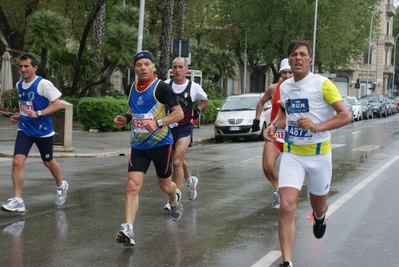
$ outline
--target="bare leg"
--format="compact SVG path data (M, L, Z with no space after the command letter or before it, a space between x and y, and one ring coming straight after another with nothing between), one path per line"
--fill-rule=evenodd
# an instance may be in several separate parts
M182 188L181 187L184 175L184 170L183 166L184 162L184 157L190 142L191 138L190 136L185 136L187 137L180 138L175 144L175 149L173 155L173 171L172 178L173 182L175 182L178 189Z
M282 257L283 261L292 261L292 255L295 238L296 233L294 217L296 208L297 200L300 191L295 188L285 187L279 188L280 198L280 209L278 225L278 229L280 245L282 253Z
M125 199L124 205L125 207L125 217L126 223L129 223L133 225L135 218L139 205L139 193L142 186L145 174L141 172L128 172L128 180Z
M14 192L14 196L17 197L22 198L22 191L24 180L24 169L23 169L26 158L26 156L21 154L16 154L18 155L14 155L13 159L12 170L12 177Z
M276 190L278 187L278 175L275 169L275 163L277 159L281 152L280 152L272 142L266 141L264 146L263 155L263 169L264 173L267 178L271 183Z
M45 161L43 162L45 166L49 169L56 182L57 186L58 187L62 186L62 182L61 171L59 164L53 159L50 161Z

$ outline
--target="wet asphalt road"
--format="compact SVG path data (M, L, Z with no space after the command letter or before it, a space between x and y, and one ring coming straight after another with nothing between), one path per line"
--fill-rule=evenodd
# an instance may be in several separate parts
M271 208L272 189L260 169L263 142L242 142L204 145L190 148L187 157L192 173L199 177L198 198L190 202L183 187L184 214L180 221L174 223L166 211L162 209L168 198L160 191L152 166L147 175L140 196L140 208L135 222L136 246L130 249L114 242L123 218L123 202L126 183L127 156L100 158L61 158L57 160L61 166L64 179L70 183L67 203L58 209L54 204L55 190L54 183L48 171L37 158L28 158L25 170L24 198L27 210L24 214L0 213L0 245L1 257L0 266L241 266L277 266L281 255L276 231L278 211ZM395 266L397 262L396 250L399 238L396 228L397 214L399 161L396 157L398 153L399 114L391 117L353 123L333 133L333 177L327 233L323 239L317 241L311 233L311 221L305 219L311 212L307 197L306 184L301 193L296 214L297 234L294 255L294 266ZM2 203L12 196L12 186L10 177L11 163L10 158L0 158L0 198Z

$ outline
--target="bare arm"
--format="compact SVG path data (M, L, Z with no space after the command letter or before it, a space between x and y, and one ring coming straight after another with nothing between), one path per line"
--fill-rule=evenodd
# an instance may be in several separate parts
M324 122L322 122L318 124L312 121L310 118L306 117L300 117L298 120L298 127L302 128L303 129L308 129L313 132L327 131L339 128L351 122L351 115L346 107L344 103L344 101L337 101L331 105L334 109L336 111L336 115L334 116L330 119Z
M286 124L286 113L280 109L279 110L275 118L266 129L264 133L264 137L269 141L274 141L274 137L273 137L276 132L277 128L281 127L281 126Z
M198 108L202 111L206 109L209 103L209 100L207 99L203 100L201 100L198 106Z
M42 110L42 116L44 116L49 115L54 113L62 108L62 105L59 99L57 99L50 103L48 107ZM37 113L37 111L29 110L25 113L31 118L37 118L39 117Z
M264 95L262 97L258 102L256 108L256 110L255 119L259 120L261 114L263 109L264 104L269 100L271 100L274 96L277 85L278 84L273 84L267 88Z

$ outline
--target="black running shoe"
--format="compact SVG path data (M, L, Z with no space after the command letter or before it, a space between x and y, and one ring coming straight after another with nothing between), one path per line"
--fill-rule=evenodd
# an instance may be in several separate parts
M278 266L281 267L291 267L290 263L288 262L290 261L284 261L283 263Z
M314 222L313 229L314 235L317 239L321 239L324 236L326 229L325 214L321 220L316 219L314 212L313 214L314 218Z

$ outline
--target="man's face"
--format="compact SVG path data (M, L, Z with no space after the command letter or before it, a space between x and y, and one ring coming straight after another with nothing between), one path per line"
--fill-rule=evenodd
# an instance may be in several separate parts
M185 66L184 61L184 59L178 59L174 60L172 68L173 77L174 81L178 82L179 81L185 81L185 74L186 74L188 70Z
M35 77L36 67L33 67L31 63L31 59L27 59L23 60L20 60L20 66L19 64L20 72L22 77L25 81L30 82L33 77Z
M134 65L135 72L138 78L138 80L142 81L146 81L150 79L153 76L154 72L154 68L153 64L151 60L146 58L143 58L136 61L135 67Z
M292 71L288 70L285 70L280 72L282 81L284 81L292 77L293 75Z
M310 66L312 62L312 58L307 49L306 46L299 46L297 49L292 52L289 56L289 63L294 75L294 77L299 78L301 78L307 75L310 71Z

